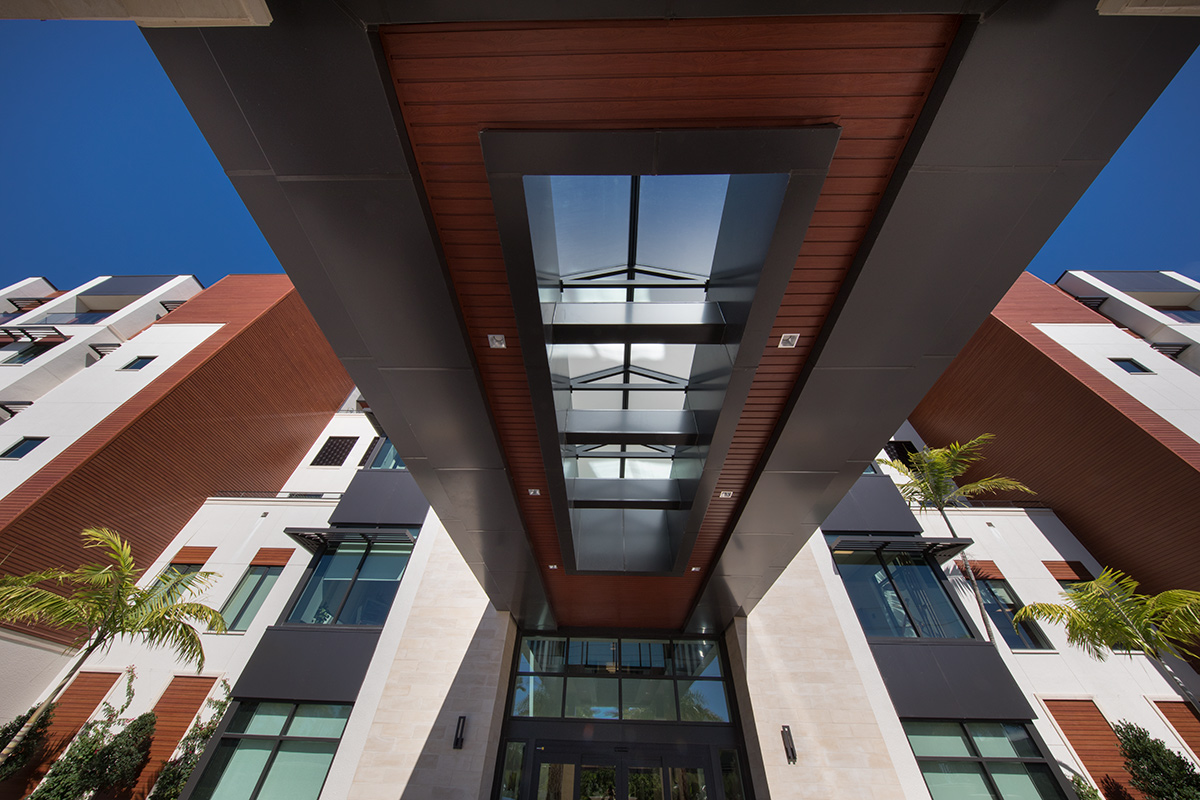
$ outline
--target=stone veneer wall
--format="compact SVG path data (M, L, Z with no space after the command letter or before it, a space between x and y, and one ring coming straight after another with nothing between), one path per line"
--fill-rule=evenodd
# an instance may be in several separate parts
M743 623L740 619L727 636L751 763L760 748L764 774L752 763L750 771L759 797L769 796L773 800L831 798L842 800L882 800L910 798L896 772L878 716L879 696L873 698L861 672L865 665L848 642L816 559L826 550L818 535L793 561ZM797 764L788 765L781 738L781 726L789 724L799 758ZM874 673L875 695L882 689L882 680ZM747 710L744 693L748 692L751 708Z
M399 645L354 776L350 796L356 800L429 800L475 800L490 795L516 630L509 614L495 610L442 526L434 523L423 528L421 537L436 536ZM451 749L458 716L467 715L464 749Z

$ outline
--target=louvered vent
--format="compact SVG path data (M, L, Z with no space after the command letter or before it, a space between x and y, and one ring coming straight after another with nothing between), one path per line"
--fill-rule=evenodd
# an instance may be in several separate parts
M1177 359L1182 352L1187 349L1190 345L1186 343L1151 343L1151 347L1155 350L1173 359Z

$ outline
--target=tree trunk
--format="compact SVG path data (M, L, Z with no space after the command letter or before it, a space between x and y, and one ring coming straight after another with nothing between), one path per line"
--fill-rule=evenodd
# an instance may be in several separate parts
M973 571L970 566L969 558L965 548L961 553L965 573L978 605L982 618L985 634L985 640L995 644L995 637L986 608ZM943 508L939 507L938 509L953 538L959 538Z
M24 740L56 698L77 673L85 661L100 645L102 641L98 640L85 649L64 677L41 704L34 711L26 722L0 752L0 765L4 764L16 750Z

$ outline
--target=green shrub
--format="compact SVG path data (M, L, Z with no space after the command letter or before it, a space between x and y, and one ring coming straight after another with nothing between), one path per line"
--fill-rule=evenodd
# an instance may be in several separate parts
M1150 736L1145 729L1122 720L1114 727L1125 761L1125 766L1131 777L1131 785L1155 800L1200 800L1200 775L1189 761L1167 747L1165 743Z
M1078 800L1103 800L1098 790L1079 775L1073 775L1071 778L1071 783Z
M25 765L44 745L56 705L52 703L6 762L0 768L0 781L10 778ZM0 728L0 749L6 746L36 710L35 706Z
M135 784L142 769L148 759L150 743L156 726L156 715L152 712L146 712L135 719L96 752L84 768L84 784L92 790L130 788Z

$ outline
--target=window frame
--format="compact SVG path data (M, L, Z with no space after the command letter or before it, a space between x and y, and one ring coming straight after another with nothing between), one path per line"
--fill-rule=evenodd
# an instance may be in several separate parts
M987 787L998 800L1005 800L995 779L989 764L1002 764L1029 763L1045 765L1055 781L1061 796L1059 800L1067 800L1071 796L1066 790L1065 780L1052 755L1047 755L1048 747L1037 732L1032 720L960 719L928 718L910 718L901 720L902 726L910 722L932 722L957 724L973 755L961 756L917 756L906 726L904 734L920 771L922 762L978 763L981 767ZM1020 725L1040 752L1040 757L1021 757L983 756L967 725L970 723L994 723ZM933 794L926 781L927 789Z
M1109 360L1117 366L1121 368L1126 374L1135 375L1153 375L1157 373L1148 368L1139 361L1130 357L1110 357ZM1124 364L1129 364L1138 368L1136 369L1129 369Z
M326 737L294 736L281 732L287 731L301 705L322 705L347 706L353 715L354 703L325 703L313 701L264 698L260 699L245 698L234 700L221 720L209 743L180 794L181 798L193 798L223 741L247 739L263 741L270 740L274 743L248 798L254 800L258 797L275 761L282 743L289 741L337 742L329 768L315 796L319 798L337 755L341 741L349 724L349 714L341 733L336 739ZM292 707L278 734L258 734L230 732L229 728L241 708L247 704L260 702L275 703L289 703Z
M1015 630L1022 641L1029 640L1035 643L1031 646L1016 647L1000 632L1001 637L1012 652L1050 651L1057 650L1042 630L1031 619L1014 624L1014 612L1026 606L1005 578L977 578L985 611L998 631L1003 623L1009 627L1005 630ZM1011 610L1006 608L994 590L993 583L1003 584L1016 605ZM1000 619L993 615L989 607L989 595L999 609Z
M889 550L882 542L879 547L871 550L854 550L855 553L871 553L881 567L906 616L907 622L916 635L912 636L880 636L868 634L855 606L855 618L868 641L914 642L919 641L924 644L976 642L980 644L989 644L981 639L980 633L956 595L943 568L927 554L912 553L902 550ZM888 552L909 555L922 561L931 572L968 635L960 637L941 637L922 635L920 627L916 623L907 601L897 585L891 570L883 559L883 554ZM852 606L854 602L838 561L839 552L834 552L829 541L831 561Z
M279 565L250 564L222 607L221 613L226 622L227 632L237 633L245 632L253 622L282 573L284 567ZM238 595L243 586L255 570L264 570L257 578L254 586L246 597L235 619L230 619L225 612L229 611L229 606ZM272 576L272 570L275 579L268 588L259 606L246 622L246 627L240 629L235 626L262 588L268 577Z
M157 356L142 356L138 355L131 360L117 371L139 371L150 365L154 361L156 360ZM144 362L139 365L135 366L139 362Z
M25 346L15 351L11 351L10 355L0 362L1 365L23 366L31 362L42 355L54 349L61 341L48 342L38 341L28 342ZM33 354L27 357L22 357L31 350L37 350Z
M20 460L36 449L43 443L47 441L48 437L24 436L0 453L0 460L5 461L16 461ZM14 455L21 447L27 443L31 443L28 448Z
M315 627L350 627L361 630L381 629L386 623L386 619L380 624L366 624L344 623L337 621L346 604L349 599L368 556L375 545L405 545L409 547L408 560L395 582L398 588L407 573L419 533L419 528L415 527L405 528L414 541L411 543L391 540L383 538L365 537L328 541L314 553L301 579L295 588L276 624L278 626L308 629ZM355 568L345 593L339 602L337 611L330 622L323 623L296 621L291 619L316 575L323 557L330 552L331 547L341 545L361 545L368 545ZM393 605L396 598L393 594ZM388 616L391 610L389 605Z

